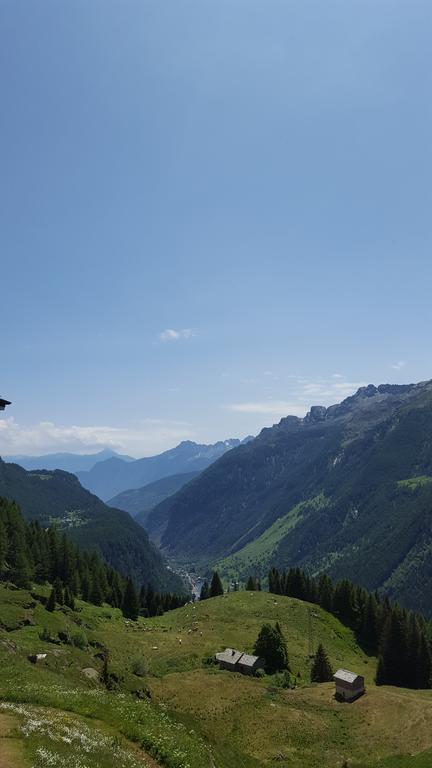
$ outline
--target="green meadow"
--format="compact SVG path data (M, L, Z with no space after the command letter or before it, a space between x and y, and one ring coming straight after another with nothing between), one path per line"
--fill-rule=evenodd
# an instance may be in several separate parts
M260 592L238 592L183 607L155 618L126 621L118 610L107 607L98 608L78 601L75 611L63 607L50 614L28 591L0 587L0 765L4 768L44 768L48 766L79 768L132 768L139 766L178 768L248 768L279 765L283 768L338 768L345 764L353 768L425 768L432 765L432 693L374 686L376 659L368 656L359 648L351 631L319 607L301 601ZM250 678L217 669L209 660L220 649L229 645L249 652L264 621L279 621L288 643L292 686L283 689L281 676ZM332 684L311 685L309 649L323 642L334 668L346 667L366 676L367 693L352 705L336 703ZM101 682L104 649L109 651L109 671L114 682L111 691ZM26 658L33 653L46 653L46 658L34 665Z

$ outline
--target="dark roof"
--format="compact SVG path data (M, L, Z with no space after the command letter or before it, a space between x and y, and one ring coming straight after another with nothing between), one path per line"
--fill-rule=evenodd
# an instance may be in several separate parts
M3 410L4 410L5 406L10 405L11 403L11 402L4 399L0 398L0 409Z

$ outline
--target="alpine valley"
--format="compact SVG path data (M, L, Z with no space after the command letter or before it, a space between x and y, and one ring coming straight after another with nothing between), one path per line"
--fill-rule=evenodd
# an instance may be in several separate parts
M204 569L214 565L228 579L245 579L249 573L265 576L270 565L282 568L298 565L312 574L326 572L333 578L347 577L369 589L380 589L406 606L432 615L432 385L431 381L410 385L365 386L340 404L328 408L315 406L304 419L288 416L271 428L263 429L257 438L228 452L191 482L157 506L149 516L149 530L157 530L163 550L174 560Z

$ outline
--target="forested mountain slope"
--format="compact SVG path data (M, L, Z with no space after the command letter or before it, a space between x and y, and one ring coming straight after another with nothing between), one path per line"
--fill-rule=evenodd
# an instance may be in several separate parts
M60 471L27 471L15 464L7 464L0 459L0 496L17 501L25 518L29 520L35 519L45 526L56 522L60 530L64 530L79 546L88 550L98 550L107 562L124 574L132 577L138 584L150 582L155 588L181 591L179 579L164 564L160 554L149 540L145 531L125 512L108 507L98 498L82 488L75 475Z
M218 561L230 573L265 572L270 562L282 567L299 564L313 572L328 571L333 577L346 576L369 588L386 587L392 596L413 607L432 613L432 382L417 385L365 387L339 405L330 408L314 407L304 419L289 416L270 429L264 429L255 440L234 450L219 460L190 485L185 487L162 506L169 521L161 543L171 555L191 562Z
M82 472L76 473L82 485L105 501L124 491L141 487L162 478L182 473L201 471L209 466L226 452L240 444L240 440L230 439L210 445L198 444L191 441L184 441L174 448L155 456L147 457L130 462L117 458L112 458L97 464L88 472Z

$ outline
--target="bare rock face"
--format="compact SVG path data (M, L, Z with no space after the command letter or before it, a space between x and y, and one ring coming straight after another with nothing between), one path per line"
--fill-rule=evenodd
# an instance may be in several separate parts
M99 674L97 670L93 668L89 667L82 670L83 675L88 679L91 680L97 681L99 678Z
M304 420L305 423L310 423L319 422L325 420L327 412L327 408L323 406L312 406L309 412L306 416Z

